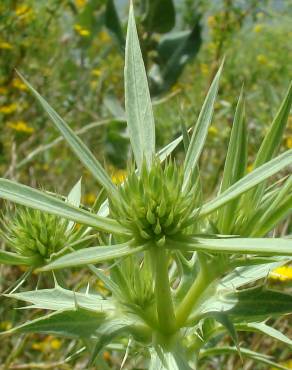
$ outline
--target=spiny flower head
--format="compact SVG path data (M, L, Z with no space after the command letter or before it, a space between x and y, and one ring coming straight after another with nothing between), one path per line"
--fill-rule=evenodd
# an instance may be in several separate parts
M196 207L196 201L197 195L195 189L195 184L193 176L187 186L183 186L184 177L182 169L172 162L168 162L164 166L157 160L154 161L150 169L144 164L140 173L132 171L124 183L119 188L120 199L117 201L111 201L111 212L114 218L129 230L129 232L137 243L152 242L159 246L163 246L167 238L179 235L185 234L189 226L193 225L196 217L193 211Z
M1 222L4 228L1 234L10 246L12 248L21 255L27 257L32 257L41 264L46 259L50 258L51 255L61 250L71 240L75 233L68 227L69 222L54 215L49 214L36 210L22 207L17 209L13 217L5 217Z

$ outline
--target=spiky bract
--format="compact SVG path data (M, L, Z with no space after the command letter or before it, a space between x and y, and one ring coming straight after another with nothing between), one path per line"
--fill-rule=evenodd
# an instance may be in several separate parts
M196 186L193 177L187 186L183 186L184 177L183 170L171 161L163 165L158 160L154 160L150 169L144 164L140 174L136 171L132 171L129 175L124 184L119 187L119 193L120 197L119 201L111 201L111 211L114 218L129 230L130 234L137 243L151 242L159 246L163 246L168 238L179 235L186 234L189 227L195 223L196 217L195 212L197 195L195 190Z

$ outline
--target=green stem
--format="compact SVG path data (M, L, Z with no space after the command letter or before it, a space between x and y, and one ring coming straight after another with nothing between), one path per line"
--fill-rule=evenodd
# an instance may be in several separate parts
M193 308L200 298L212 280L213 280L203 268L201 268L196 279L186 295L183 300L180 304L178 308L176 314L178 328L184 326L184 325L193 309Z
M176 329L176 323L174 309L169 280L168 269L168 259L167 252L162 248L156 248L156 250L151 252L151 256L153 265L153 269L155 274L155 291L157 310L158 321L160 329L163 334L173 334Z

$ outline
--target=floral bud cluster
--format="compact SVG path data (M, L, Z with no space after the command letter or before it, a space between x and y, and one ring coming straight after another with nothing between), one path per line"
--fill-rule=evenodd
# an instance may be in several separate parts
M120 197L119 201L111 201L111 212L114 218L129 230L136 242L143 243L150 241L154 243L158 246L163 246L167 238L179 235L185 234L189 226L193 225L196 217L194 213L196 198L195 184L192 177L187 187L183 185L184 177L182 169L178 168L176 164L172 162L166 163L164 167L157 159L149 170L145 164L144 164L140 173L133 171L119 188Z
M2 234L10 246L18 253L23 256L36 258L34 260L42 261L49 258L54 253L59 251L67 244L73 233L68 227L68 221L67 221L56 216L32 209L24 208L17 208L15 215L12 217L7 217L1 222L4 228Z

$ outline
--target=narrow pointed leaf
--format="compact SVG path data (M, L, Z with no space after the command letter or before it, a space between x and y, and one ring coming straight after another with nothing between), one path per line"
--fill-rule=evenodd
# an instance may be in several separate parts
M43 271L48 271L68 267L72 267L98 263L118 258L129 256L129 255L141 252L145 247L133 247L128 245L130 244L126 243L122 244L110 246L104 246L92 247L76 251L72 253L65 255L45 266L38 270Z
M292 164L292 148L282 154L261 166L256 169L238 181L214 199L205 204L201 209L199 217L205 216L211 213L252 188L272 176L286 167Z
M246 132L244 112L244 106L243 91L241 91L237 106L233 123L229 145L224 169L222 182L220 192L221 193L223 192L243 177L246 169L247 147ZM239 202L235 199L224 207L219 210L218 215L218 220L220 232L223 234L228 234L232 229L234 221L234 216L235 210Z
M130 139L136 162L139 169L141 168L144 158L149 167L155 153L155 127L151 100L148 86L147 77L139 44L139 42L134 15L133 6L131 3L130 7L127 36L126 44L125 65L125 103Z
M4 199L32 208L56 215L79 223L88 225L100 230L112 233L124 233L125 230L115 221L110 219L101 217L74 206L57 198L40 191L19 183L4 179L0 179L0 198Z
M169 241L169 247L182 250L220 253L239 254L256 254L270 256L292 256L292 239L276 238L222 238L218 239L196 238L190 238L183 240Z
M195 169L197 164L205 142L208 133L208 129L212 119L214 108L215 101L217 94L219 85L219 81L223 66L223 63L222 63L211 85L203 105L193 132L184 163L185 169L185 174L184 183L186 184L190 178L191 174Z
M273 158L278 151L280 145L282 140L284 130L286 126L291 107L292 101L292 82L291 82L285 97L263 141L257 154L253 167L257 168ZM246 194L246 204L250 207L252 203L254 208L257 206L262 198L265 186L265 183L263 183L254 188L250 193Z
M291 81L289 88L276 116L273 121L270 128L263 141L257 154L254 166L256 168L268 161L272 158L278 150L281 143L284 130L287 122L291 107L292 103L292 83Z
M280 190L274 200L269 206L263 214L255 221L251 236L260 236L265 234L273 228L287 213L292 212L292 176L290 176Z
M62 134L73 151L79 159L86 167L97 180L109 193L114 194L116 193L116 189L110 178L104 169L98 161L87 147L68 125L58 114L47 102L29 83L20 73L18 73L24 82L32 92L49 116L52 120L56 127Z

